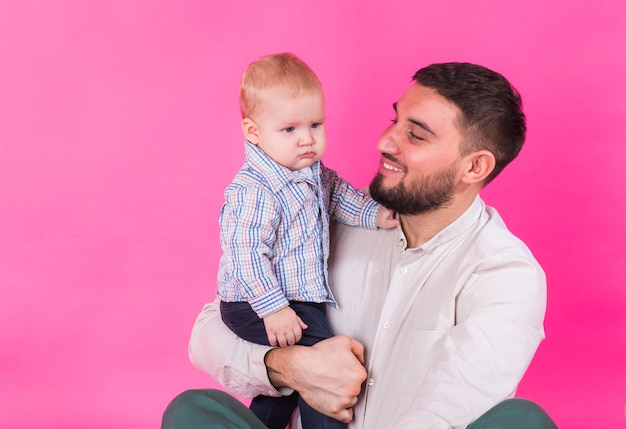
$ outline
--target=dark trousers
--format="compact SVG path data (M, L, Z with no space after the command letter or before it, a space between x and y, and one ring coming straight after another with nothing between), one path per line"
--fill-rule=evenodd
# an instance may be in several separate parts
M251 402L250 409L259 419L266 426L270 429L283 429L287 426L296 407L299 406L303 429L345 429L346 425L314 410L295 392L291 395L282 397L256 396ZM222 302L220 306L222 319L227 326L242 339L259 344L270 345L266 333L263 321L256 314L247 302ZM303 332L302 339L296 344L310 346L333 335L329 327L325 314L326 304L291 301L290 306L308 327Z
M207 389L208 390L191 390L184 392L178 396L170 403L163 416L162 429L268 429L245 405L223 391ZM466 429L557 429L556 425L541 407L530 401L516 398L503 401L492 408L470 425Z

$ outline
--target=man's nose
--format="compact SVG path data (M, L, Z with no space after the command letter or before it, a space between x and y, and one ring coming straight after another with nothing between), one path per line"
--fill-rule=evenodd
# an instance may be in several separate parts
M381 153L391 153L393 154L398 153L399 149L398 138L397 132L394 127L390 127L382 134L378 142L377 146L377 150Z

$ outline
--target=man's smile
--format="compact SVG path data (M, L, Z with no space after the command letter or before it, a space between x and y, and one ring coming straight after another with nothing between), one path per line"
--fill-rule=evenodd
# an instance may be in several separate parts
M392 172L397 173L404 173L405 170L398 161L394 159L391 155L383 154L383 158L380 163L380 169L383 170Z

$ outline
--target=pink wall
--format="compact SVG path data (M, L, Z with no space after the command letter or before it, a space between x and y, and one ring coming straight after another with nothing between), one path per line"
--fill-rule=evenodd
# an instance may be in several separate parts
M326 89L330 148L325 161L360 187L368 183L376 164L375 140L392 115L391 105L409 85L410 76L419 67L438 61L472 61L497 69L511 79L524 96L530 126L527 144L518 160L482 194L500 210L512 230L524 239L545 267L549 281L548 335L518 392L543 404L562 428L626 427L624 416L626 397L626 236L624 224L626 137L626 5L623 1L501 2L344 1L280 2L156 1L2 0L0 10L0 426L8 428L155 428L168 401L183 389L215 385L187 361L186 348L190 328L203 303L212 299L219 253L217 219L223 189L243 159L237 104L237 83L244 66L259 55L287 50L297 53L317 71Z

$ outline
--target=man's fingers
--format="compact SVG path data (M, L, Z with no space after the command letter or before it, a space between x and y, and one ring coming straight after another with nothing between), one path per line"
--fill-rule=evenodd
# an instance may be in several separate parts
M336 417L334 417L335 419L340 421L344 423L348 423L352 421L353 419L353 410L352 408L348 408L343 410L338 413Z
M354 354L361 364L365 364L364 353L364 346L359 342L353 339L352 338L350 347L353 354Z

